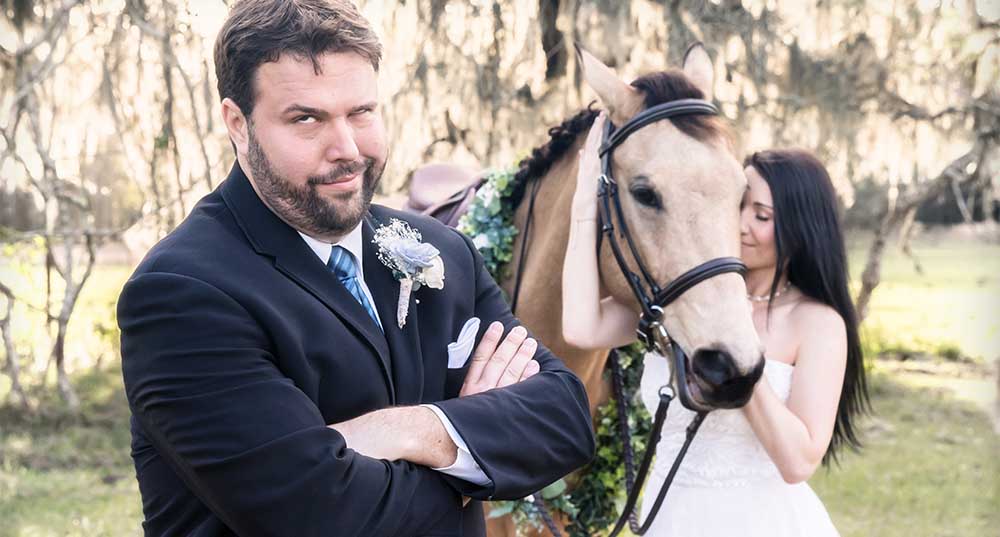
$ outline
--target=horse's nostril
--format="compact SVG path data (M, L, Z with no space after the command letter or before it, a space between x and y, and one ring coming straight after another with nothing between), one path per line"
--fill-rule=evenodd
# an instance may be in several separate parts
M719 387L739 375L733 358L729 353L721 350L709 349L699 349L695 353L692 359L692 365L694 373L703 381L712 386Z

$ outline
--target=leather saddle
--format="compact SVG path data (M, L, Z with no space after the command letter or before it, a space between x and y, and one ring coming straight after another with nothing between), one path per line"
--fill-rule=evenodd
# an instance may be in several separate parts
M424 165L414 171L411 177L408 200L402 209L408 211L433 217L451 227L455 227L462 215L466 213L478 189L485 182L485 174L463 166L440 163Z

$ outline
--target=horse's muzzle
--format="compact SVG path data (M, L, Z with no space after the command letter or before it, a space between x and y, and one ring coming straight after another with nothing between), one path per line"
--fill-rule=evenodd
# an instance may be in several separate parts
M699 349L694 354L691 360L692 381L697 385L700 402L709 407L727 409L742 407L749 401L756 383L762 375L765 363L762 356L758 362L748 373L741 373L735 361L727 351L715 349Z

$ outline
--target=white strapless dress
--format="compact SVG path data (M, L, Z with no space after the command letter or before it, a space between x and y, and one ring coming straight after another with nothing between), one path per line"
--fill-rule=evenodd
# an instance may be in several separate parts
M786 484L740 410L716 410L708 415L692 443L648 535L658 537L714 537L731 535L743 537L835 537L839 535L821 501L806 483ZM644 521L685 438L685 430L694 415L676 399L670 406L647 484L640 520ZM652 416L658 404L658 390L669 378L669 363L661 355L646 354L641 385L641 398ZM767 360L764 372L771 386L784 402L788 398L794 366Z

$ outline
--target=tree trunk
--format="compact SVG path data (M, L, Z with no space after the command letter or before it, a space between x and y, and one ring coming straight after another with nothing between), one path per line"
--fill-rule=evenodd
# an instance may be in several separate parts
M79 399L69 380L65 365L65 337L68 325L78 300L81 290L90 276L96 260L96 248L94 236L90 233L85 233L85 240L87 251L87 258L84 273L78 281L73 281L71 267L64 267L64 273L66 277L66 287L60 312L56 320L58 324L57 335L51 355L56 367L59 392L69 408L74 412L80 409ZM70 260L73 241L67 237L66 247L67 251L67 259Z
M65 337L68 320L60 318L58 324L58 333L52 351L52 361L54 361L56 368L58 389L61 396L71 411L75 412L79 410L80 406L79 398L72 386L65 368Z
M859 323L866 318L870 299L881 278L881 263L888 237L899 228L911 212L915 211L924 201L938 195L948 187L951 181L964 182L969 179L966 169L970 164L979 162L982 154L987 150L989 145L985 139L979 138L970 151L952 162L935 178L916 185L898 198L894 206L889 208L881 221L868 255L868 260L862 275L862 286L855 301Z
M953 177L950 182L953 195L958 209L963 219L963 223L972 223L973 218L966 201L959 186L957 178Z
M0 283L0 291L6 298L6 310L4 315L0 320L0 336L2 336L7 361L5 367L5 371L11 380L11 390L7 399L13 402L25 410L29 409L28 399L20 383L18 357L14 343L11 327L11 319L14 301L13 293L4 284Z
M915 218L917 211L917 207L912 207L904 216L900 233L900 249L912 262L915 270L919 275L923 275L924 271L919 259L916 256L911 247L913 232L916 227L915 222Z

